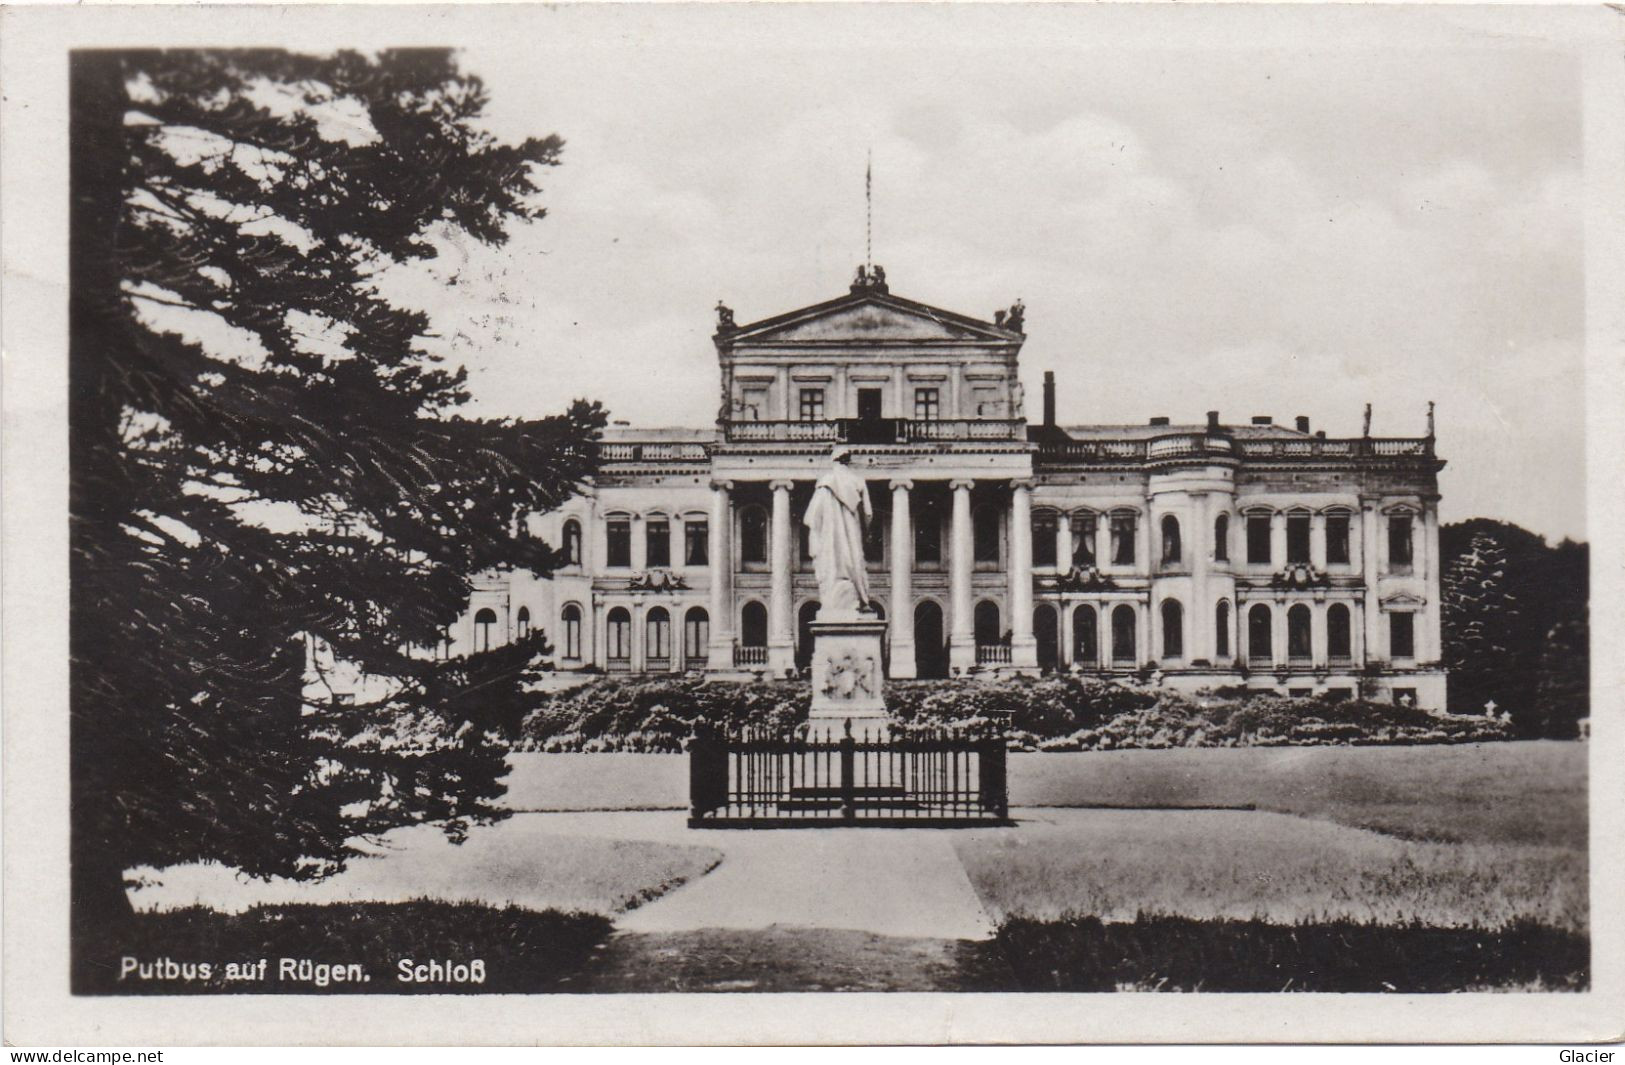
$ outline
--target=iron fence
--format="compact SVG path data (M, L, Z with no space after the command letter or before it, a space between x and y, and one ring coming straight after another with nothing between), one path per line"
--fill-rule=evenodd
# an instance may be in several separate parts
M997 731L957 732L945 730L851 734L849 722L845 735L833 740L749 730L729 735L701 730L690 740L691 827L813 827L835 825L887 827L953 827L1009 823L1005 737Z

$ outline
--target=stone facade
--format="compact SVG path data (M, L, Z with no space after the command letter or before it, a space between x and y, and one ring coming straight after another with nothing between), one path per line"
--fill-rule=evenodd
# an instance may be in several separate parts
M588 493L533 521L532 532L571 549L574 562L545 581L522 574L487 574L450 639L450 654L503 641L537 625L547 629L562 669L784 675L806 668L817 590L799 519L834 444L853 448L852 469L868 478L877 513L869 541L871 592L888 625L886 675L901 677L1071 669L1140 677L1187 690L1233 684L1297 693L1356 692L1442 709L1437 471L1432 433L1411 439L1337 438L1259 418L1228 426L1214 413L1196 424L1059 426L1048 378L1042 420L1028 423L1017 368L1026 323L1019 304L985 322L891 295L881 273L863 271L844 297L743 326L719 305L720 413L714 430L610 428L603 437L600 473Z

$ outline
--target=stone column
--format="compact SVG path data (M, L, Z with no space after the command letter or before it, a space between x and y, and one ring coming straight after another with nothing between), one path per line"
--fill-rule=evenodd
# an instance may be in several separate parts
M1329 659L1328 646L1327 615L1328 604L1323 600L1318 600L1311 605L1311 651L1313 667L1318 671L1328 668Z
M1386 662L1380 637L1379 560L1381 541L1378 526L1379 519L1375 501L1362 502L1361 562L1364 579L1364 601L1363 618L1365 663Z
M734 658L735 624L732 589L732 515L730 497L733 484L726 480L712 480L711 510L708 525L708 557L710 601L710 633L707 665L709 670L731 670L735 667Z
M1282 669L1288 661L1287 605L1284 601L1278 600L1271 604L1272 617L1271 630L1272 643L1271 650L1272 666L1276 669Z
M1111 518L1108 513L1098 513L1096 517L1094 531L1095 565L1097 569L1104 572L1111 563L1111 552L1110 536Z
M1211 568L1212 500L1208 493L1196 493L1192 497L1183 547L1189 559L1192 576L1191 601L1185 604L1185 661L1189 663L1199 660L1212 661L1215 655L1213 648L1213 610L1209 595L1209 573Z
M1056 540L1056 567L1058 572L1066 573L1072 568L1072 538L1069 512L1062 510L1057 513Z
M1423 638L1419 660L1436 664L1442 657L1442 616L1441 612L1442 574L1437 501L1431 500L1424 503L1421 534L1422 552L1425 559L1425 567L1422 574L1424 581Z
M1324 572L1327 565L1326 515L1317 511L1311 517L1310 542L1310 561L1314 569Z
M892 491L889 631L891 676L901 678L916 677L916 659L913 624L914 620L912 598L913 540L910 501L912 482L905 478L889 482Z
M1286 546L1286 516L1283 512L1275 511L1270 518L1270 566L1272 570L1277 572L1283 568L1286 562L1287 555Z
M1149 594L1147 604L1135 604L1136 636L1136 658L1135 667L1138 668L1147 663L1157 662L1157 649L1152 644L1150 620Z
M1075 639L1072 614L1074 606L1061 598L1057 603L1058 630L1060 645L1058 649L1058 662L1062 670L1069 670L1073 664Z
M957 674L968 670L975 665L975 644L972 603L973 540L970 497L973 480L958 479L949 482L953 496L950 544L950 602L951 608L949 654L950 670Z
M768 669L774 676L782 676L794 667L793 629L791 595L792 531L790 494L793 481L785 480L771 481L772 500L770 550L770 589L768 619Z
M647 656L646 637L646 614L647 608L643 601L643 595L634 595L631 607L630 658L630 668L633 673L642 673L646 671Z
M1012 665L1016 669L1036 670L1038 665L1033 625L1033 587L1031 505L1032 481L1021 479L1012 482L1012 497L1010 545L1009 600L1011 605Z

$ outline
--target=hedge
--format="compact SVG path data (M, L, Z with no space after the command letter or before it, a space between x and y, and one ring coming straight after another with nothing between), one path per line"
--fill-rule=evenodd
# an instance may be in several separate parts
M1357 745L1478 742L1511 738L1505 723L1484 717L1442 716L1385 702L1296 698L1229 691L1190 695L1075 676L1016 677L993 684L978 680L888 681L885 688L886 705L899 731L999 727L1014 750L1079 750L1168 747ZM693 677L667 678L604 678L552 696L524 722L519 750L679 752L698 726L733 732L749 728L789 735L808 717L811 693L806 682L785 681L741 683Z

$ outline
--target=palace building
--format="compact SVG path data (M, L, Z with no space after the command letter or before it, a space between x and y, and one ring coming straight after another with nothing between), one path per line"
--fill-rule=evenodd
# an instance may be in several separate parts
M586 493L532 522L532 531L567 550L570 563L546 580L515 572L482 576L467 612L448 637L447 653L484 649L543 626L562 670L788 676L806 666L818 596L801 517L836 444L851 448L851 468L867 479L876 512L866 542L874 607L888 623L887 675L897 678L1076 670L1186 688L1242 685L1300 695L1360 693L1443 709L1446 678L1440 664L1440 572L1437 473L1431 414L1424 438L1375 438L1330 438L1299 417L1291 428L1264 416L1229 425L1214 411L1190 425L1156 417L1141 425L1060 425L1055 414L1053 374L1046 374L1041 422L1027 420L1017 369L1026 328L1020 303L983 321L892 295L879 267L865 268L841 298L744 325L717 306L721 406L713 429L611 427L603 436L600 471Z

